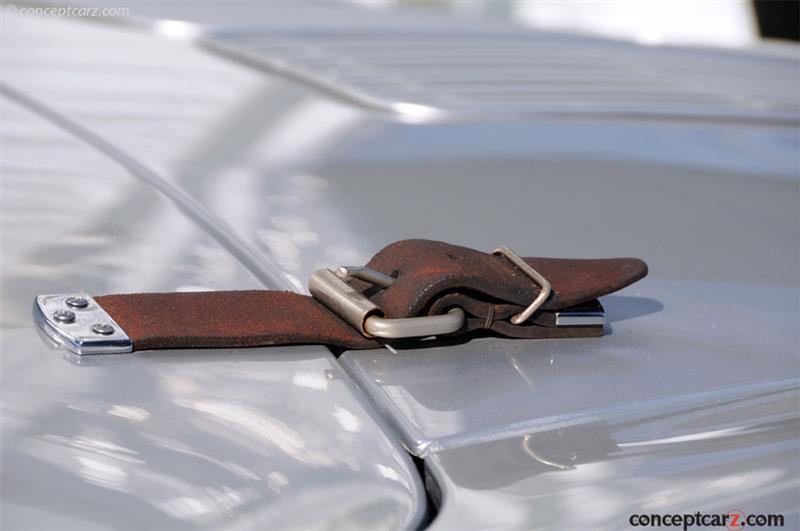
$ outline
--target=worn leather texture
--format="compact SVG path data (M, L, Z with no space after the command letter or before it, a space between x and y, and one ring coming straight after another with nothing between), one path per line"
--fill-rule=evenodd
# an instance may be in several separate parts
M455 306L461 307L467 315L465 326L455 334L486 330L509 337L538 339L543 338L587 337L603 335L603 328L598 326L554 327L554 311L582 305L633 283L647 275L647 265L638 258L581 259L524 258L551 283L552 293L538 312L522 325L512 325L507 319L523 310L536 296L540 288L506 258L442 242L426 240L402 240L385 247L370 260L368 267L397 278L395 285L384 289L355 279L351 284L377 304L389 318L398 318L440 314ZM382 342L365 337L313 298L291 292L253 290L185 293L151 293L96 296L96 300L125 331L133 341L135 350L182 348L222 348L296 344L322 344L345 349L377 348Z

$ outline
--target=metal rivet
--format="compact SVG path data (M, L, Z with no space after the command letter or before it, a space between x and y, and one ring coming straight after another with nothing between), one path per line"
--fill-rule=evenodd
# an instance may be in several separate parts
M70 297L65 300L66 305L75 308L82 309L88 307L89 303L87 299L82 297Z
M75 313L69 310L60 309L62 310L57 310L53 312L52 317L55 321L63 323L71 323L75 321L76 317Z
M102 335L108 335L113 334L115 330L113 326L105 323L99 323L92 325L91 329L94 333Z

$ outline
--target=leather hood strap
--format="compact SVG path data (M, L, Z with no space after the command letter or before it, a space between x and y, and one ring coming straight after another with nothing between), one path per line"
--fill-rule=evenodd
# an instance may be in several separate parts
M550 282L553 291L540 309L525 323L513 326L507 319L524 309L542 289L506 258L436 241L404 240L385 247L370 260L368 267L395 278L395 283L386 289L358 280L352 280L352 287L378 305L389 319L441 314L454 307L462 308L466 315L465 325L456 333L462 334L481 329L490 330L508 337L533 338L582 337L602 335L602 326L555 327L554 312L579 306L620 289L647 275L647 264L636 258L598 259L594 260L531 258L523 259ZM129 336L135 350L181 348L223 348L293 344L323 344L346 349L376 348L381 342L366 337L312 297L281 291L255 291L125 294L97 296L95 300Z

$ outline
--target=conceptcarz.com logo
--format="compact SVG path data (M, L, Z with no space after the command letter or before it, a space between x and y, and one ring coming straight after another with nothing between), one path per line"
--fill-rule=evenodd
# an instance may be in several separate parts
M732 531L738 531L750 527L756 528L761 527L784 527L784 516L780 514L749 514L737 509L733 509L724 514L710 514L697 512L689 514L632 514L629 518L629 524L634 527L680 527L685 531L691 527L719 527L726 528Z

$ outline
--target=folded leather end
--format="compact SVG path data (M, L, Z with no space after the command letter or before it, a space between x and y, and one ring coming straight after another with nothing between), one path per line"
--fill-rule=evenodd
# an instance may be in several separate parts
M543 305L543 309L556 310L580 304L592 299L601 297L618 291L644 278L648 272L648 265L639 258L627 257L623 258L589 259L561 259L535 258L527 259L529 263L549 280L553 287L553 296Z
M614 258L597 260L597 264L601 272L597 277L598 285L604 285L603 293L598 295L610 294L629 286L642 279L647 275L649 270L647 263L641 259L632 257L624 257L620 258Z
M619 259L624 262L624 270L628 273L627 282L622 287L632 284L646 277L649 271L649 268L646 262L642 259L630 257L629 257Z

